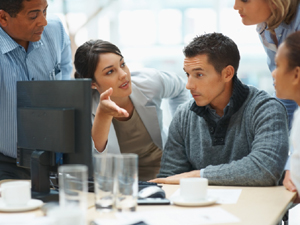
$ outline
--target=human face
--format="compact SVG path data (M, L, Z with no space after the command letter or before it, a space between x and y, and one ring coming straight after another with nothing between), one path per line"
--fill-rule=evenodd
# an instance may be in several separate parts
M235 0L234 9L238 11L242 19L242 23L245 25L253 25L258 24L264 22L266 22L271 15L271 11L269 3L269 0Z
M221 74L217 72L213 66L208 61L208 57L204 54L202 55L198 55L194 57L189 58L185 58L184 63L184 69L187 75L188 79L186 87L191 93L195 101L198 106L205 106L209 104L214 108L220 108L224 105L222 93L223 95L225 88L225 83L223 79ZM225 105L228 103L227 101Z
M8 13L5 13L7 18L6 23L1 26L4 30L10 37L27 50L29 42L35 42L40 40L45 26L47 25L46 14L47 9L48 5L47 0L32 0L30 1L24 0L22 4L23 4L23 8L15 17L11 17Z
M288 60L287 56L288 52L288 50L284 42L279 47L276 56L275 55L276 68L272 73L272 75L274 79L274 86L276 91L276 95L278 98L294 100L295 94L293 94L293 90L292 86L293 80L294 69L289 68Z
M97 67L94 75L95 81L93 85L98 89L99 93L101 93L112 87L113 91L112 95L110 96L112 100L117 101L121 98L128 97L131 93L131 77L129 69L125 63L124 58L116 54L112 53L105 53L100 55Z

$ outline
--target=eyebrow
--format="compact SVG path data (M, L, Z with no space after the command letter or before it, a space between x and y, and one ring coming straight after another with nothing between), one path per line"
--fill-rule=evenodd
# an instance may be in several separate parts
M113 67L113 65L112 65L105 67L102 71L102 72L107 69ZM123 58L122 56L120 59L120 63L123 59Z
M191 70L193 71L204 71L204 69L203 69L199 67L200 68L195 68Z
M32 10L27 13L28 14L38 12L42 11L38 9L36 10ZM43 11L47 9L48 7L48 5L47 5Z
M204 69L203 69L199 67L200 68L195 68L191 70L193 71L204 71ZM186 72L185 68L182 69Z

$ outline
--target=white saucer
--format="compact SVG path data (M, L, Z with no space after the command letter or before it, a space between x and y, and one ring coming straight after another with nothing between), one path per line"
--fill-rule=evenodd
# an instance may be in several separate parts
M35 199L31 199L26 205L20 206L8 206L4 203L3 199L0 198L0 211L5 212L18 212L32 210L41 207L43 205L43 201Z
M175 205L186 206L205 206L210 205L216 203L216 201L219 200L215 197L208 196L208 197L202 200L196 201L188 201L184 200L181 196L177 196L171 199L172 201Z

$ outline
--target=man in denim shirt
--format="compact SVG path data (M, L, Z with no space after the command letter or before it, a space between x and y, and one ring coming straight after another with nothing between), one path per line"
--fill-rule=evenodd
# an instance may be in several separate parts
M46 14L48 5L47 0L33 0L29 1L23 0L0 0L0 100L0 180L5 179L26 179L30 178L30 171L16 166L17 146L17 134L16 87L16 81L63 79L69 79L72 69L72 62L70 45L70 41L60 21L56 20L46 20Z

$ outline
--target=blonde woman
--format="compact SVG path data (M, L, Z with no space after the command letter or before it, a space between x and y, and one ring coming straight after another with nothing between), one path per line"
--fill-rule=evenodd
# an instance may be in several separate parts
M238 11L242 19L242 23L245 25L257 25L257 31L262 44L268 56L267 62L271 72L275 69L276 65L275 61L275 57L278 47L286 38L290 34L300 30L300 0L235 0L234 9ZM288 99L280 99L287 109L289 121L290 128L294 112L298 106L296 102ZM295 187L291 181L290 176L290 164L288 159L286 165L286 171L283 183L286 188L291 191L295 189ZM280 98L280 97L277 93L277 97Z

